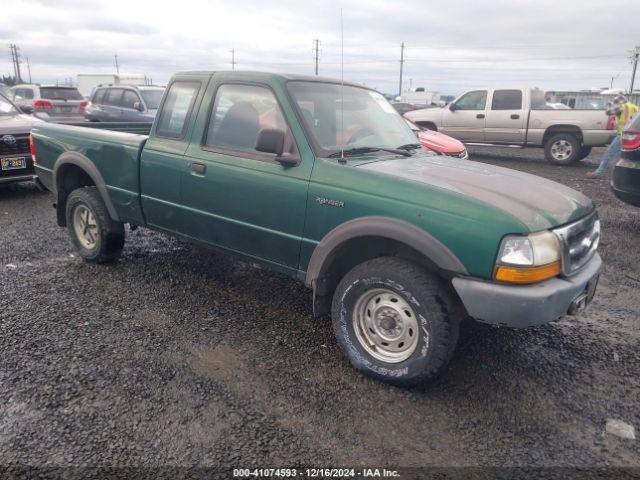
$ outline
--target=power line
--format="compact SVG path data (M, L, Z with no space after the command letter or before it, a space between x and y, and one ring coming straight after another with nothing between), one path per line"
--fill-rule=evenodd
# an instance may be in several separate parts
M319 39L314 39L314 50L313 48L314 53L315 71L315 75L318 76L318 72L319 54L320 50L319 49L320 42Z

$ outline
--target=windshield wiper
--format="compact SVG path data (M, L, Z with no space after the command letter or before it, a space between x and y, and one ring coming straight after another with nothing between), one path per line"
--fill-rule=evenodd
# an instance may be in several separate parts
M421 144L417 143L410 143L412 144L407 144L397 147L397 150L403 150L408 151L421 148L422 146Z
M342 151L334 152L327 157L332 158L339 158L343 155L346 156L352 156L381 151L387 152L408 157L412 155L406 150L402 149L398 149L378 147L356 147L354 148L346 149Z

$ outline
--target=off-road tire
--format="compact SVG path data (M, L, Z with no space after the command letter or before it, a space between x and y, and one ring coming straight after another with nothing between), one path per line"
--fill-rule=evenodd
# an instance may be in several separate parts
M580 159L581 146L580 142L576 136L570 133L560 133L550 137L546 142L544 147L545 157L550 163L557 165L569 165L576 162ZM555 146L559 146L564 143L571 149L570 153L564 158L560 158L556 155L553 152Z
M454 351L458 340L460 319L451 315L452 300L443 281L418 265L408 261L391 257L382 257L367 261L355 267L343 277L334 294L332 305L332 320L334 332L341 347L355 368L366 375L389 384L404 387L408 387L426 383L436 379L443 373ZM417 346L409 358L397 363L384 362L371 355L363 345L355 329L354 313L358 299L375 289L390 290L411 305L419 322Z
M125 235L123 223L115 221L111 218L105 204L96 187L84 187L72 191L67 199L65 209L67 228L73 242L81 257L88 262L95 263L105 263L115 261L120 255L124 245ZM90 248L86 247L78 236L74 223L74 214L78 207L86 207L93 215L97 228L95 245Z

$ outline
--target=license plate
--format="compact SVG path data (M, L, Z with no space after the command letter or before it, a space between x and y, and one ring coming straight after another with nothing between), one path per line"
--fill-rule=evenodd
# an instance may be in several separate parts
M1 158L1 168L3 171L10 170L14 170L19 169L26 168L27 165L25 157L19 157L15 158Z
M61 106L60 109L63 112L70 112L72 111L72 107L70 106Z

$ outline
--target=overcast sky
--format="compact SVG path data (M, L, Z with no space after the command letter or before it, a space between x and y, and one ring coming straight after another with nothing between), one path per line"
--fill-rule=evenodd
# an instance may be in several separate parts
M477 0L419 1L361 0L341 1L177 0L165 1L85 0L3 0L0 36L5 52L0 74L12 73L8 44L18 44L24 63L29 56L33 82L50 83L84 73L115 73L114 54L118 54L121 72L145 74L164 84L175 70L231 69L231 48L235 49L238 69L275 71L313 74L313 39L321 40L320 75L340 77L340 9L344 19L344 77L392 94L398 90L400 43L405 42L405 84L453 94L478 86L530 85L546 89L579 89L608 86L614 76L614 86L628 88L631 70L629 50L640 43L640 27L628 28L640 18L640 0L577 1L515 0L483 2ZM24 64L22 77L29 77Z

